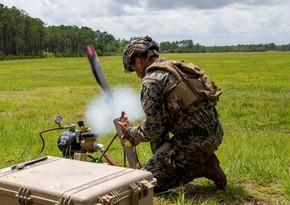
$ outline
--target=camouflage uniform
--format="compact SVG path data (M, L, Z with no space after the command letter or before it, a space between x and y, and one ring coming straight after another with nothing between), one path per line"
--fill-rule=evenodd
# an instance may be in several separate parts
M213 152L201 148L202 143L207 140L217 148L221 144L223 136L223 130L218 118L218 114L212 101L206 101L189 107L186 111L182 112L176 113L171 105L165 101L165 95L177 85L177 80L172 74L164 70L155 70L145 74L143 79L141 91L141 103L146 117L143 124L137 127L131 128L128 133L131 137L139 139L144 142L151 142L151 147L154 154L144 166L142 169L150 171L157 180L157 184L154 189L157 193L192 181L197 176L196 172L197 168L211 156ZM169 133L173 133L173 137L169 138Z

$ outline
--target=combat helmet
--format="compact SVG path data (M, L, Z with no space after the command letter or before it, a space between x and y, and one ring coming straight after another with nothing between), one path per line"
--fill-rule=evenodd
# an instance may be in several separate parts
M134 71L131 66L132 62L132 58L134 54L141 54L146 52L147 50L148 52L147 57L147 61L153 56L159 56L159 47L157 43L150 37L148 36L144 36L146 37L136 37L130 40L130 41L126 47L124 48L123 55L123 59L124 71L127 72L132 72Z

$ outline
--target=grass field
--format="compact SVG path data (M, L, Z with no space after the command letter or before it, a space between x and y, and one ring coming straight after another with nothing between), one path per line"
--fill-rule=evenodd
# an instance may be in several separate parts
M225 133L224 140L217 154L228 177L228 187L226 191L217 191L210 181L203 179L198 179L183 187L164 195L154 197L154 205L179 204L179 205L196 204L290 204L290 74L290 53L268 52L265 53L218 53L196 54L167 54L161 55L168 59L179 59L199 65L217 84L221 86L224 92L217 107L219 111ZM0 61L0 149L0 169L21 162L26 161L46 155L62 156L57 147L57 138L60 132L49 133L45 135L46 145L44 152L39 154L41 143L38 132L46 128L55 127L54 120L55 115L62 115L65 124L75 123L84 118L84 113L87 105L95 95L101 92L95 81L91 72L86 58L52 58L48 59ZM121 56L117 57L99 57L109 84L113 87L123 84L129 85L138 92L142 81L133 74L125 74L122 70ZM149 147L145 144L137 147L140 159L144 161L150 157ZM109 151L111 155L120 162L122 162L121 150L117 147ZM101 141L105 146L114 133L113 129L109 135L101 137Z

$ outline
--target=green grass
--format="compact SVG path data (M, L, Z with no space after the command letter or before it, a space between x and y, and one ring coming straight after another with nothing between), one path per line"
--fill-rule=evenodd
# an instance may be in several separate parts
M198 179L187 185L163 195L159 195L154 198L154 205L177 204L181 205L194 204L289 204L290 182L289 176L290 167L290 53L268 52L265 53L218 53L196 54L168 54L162 55L168 59L179 59L199 65L217 84L221 86L224 92L217 107L219 111L225 133L224 140L217 154L227 175L229 184L226 191L219 191L215 190L213 183L205 179ZM56 144L59 132L45 133L46 146L44 152L39 154L41 143L38 132L44 129L56 126L53 120L55 115L61 115L64 119L64 124L75 123L84 118L84 113L87 105L95 95L101 92L92 75L88 62L86 58L52 58L48 59L0 61L0 148L1 168L46 155L61 156ZM107 79L111 87L127 84L139 91L141 81L133 74L125 74L122 70L121 57L99 57ZM121 165L123 159L120 144L116 141L109 152ZM145 144L137 147L141 161L146 161L150 156L149 145ZM106 146L114 133L113 129L110 134L99 139Z

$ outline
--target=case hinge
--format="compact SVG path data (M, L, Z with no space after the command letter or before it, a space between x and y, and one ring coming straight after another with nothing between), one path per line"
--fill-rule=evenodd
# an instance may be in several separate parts
M28 188L22 187L18 190L18 193L16 194L16 198L18 198L19 204L22 205L28 205L31 200L30 194L30 190Z

